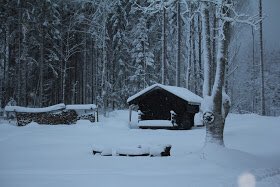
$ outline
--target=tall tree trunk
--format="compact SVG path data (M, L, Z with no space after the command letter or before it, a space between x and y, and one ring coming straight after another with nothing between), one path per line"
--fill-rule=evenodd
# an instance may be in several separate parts
M176 86L180 87L181 79L180 81L181 75L181 33L182 35L181 26L182 28L181 23L181 11L180 0L177 0L177 53L176 70Z
M225 59L221 56L218 60L216 71L215 81L212 95L213 99L213 109L214 119L213 123L206 123L206 144L215 144L219 145L224 146L223 134L224 130L225 119L222 113L222 98L224 79L225 63Z
M223 136L224 130L225 120L228 114L230 106L230 102L229 99L226 99L226 95L224 87L225 79L225 70L227 53L230 40L230 33L229 29L230 24L228 22L224 23L222 19L219 19L218 23L219 31L219 36L224 36L223 41L221 38L218 40L217 51L217 61L216 74L211 96L212 105L212 111L209 112L213 114L213 120L205 120L206 124L206 145L211 144L219 145L224 147L224 141ZM223 6L221 14L228 16L229 12L226 7ZM204 111L204 118L208 111ZM214 18L217 19L219 18Z
M82 87L83 91L83 104L86 104L87 102L87 89L88 91L87 84L87 35L85 32L84 37L84 43L83 47L84 45L83 58L83 75L82 73L83 79L83 89Z
M211 55L210 36L210 32L209 13L209 6L206 1L201 3L202 15L201 17L202 21L202 36L204 37L203 41L204 65L204 73L203 92L203 97L210 96L211 88L211 74L210 70L211 64Z
M199 82L199 87L200 91L199 96L201 93L201 89L202 87L201 80L203 80L202 73L202 30L201 17L199 14L198 19L198 36L199 34L198 39L198 64L199 68L197 76L196 81Z
M18 105L21 105L21 52L21 43L22 25L22 8L21 1L19 0L18 3L18 10L19 8L18 15L18 41L17 45L18 45L17 64L17 81L16 86L17 84L16 91L16 100Z
M5 29L5 48L4 67L3 84L6 89L4 91L3 95L4 95L2 103L2 107L7 104L9 98L7 90L7 88L9 85L9 78L10 78L8 73L9 69L10 61L10 25L7 23L6 22Z
M193 64L193 79L192 83L194 87L193 88L194 93L198 94L197 93L197 80L195 79L197 75L197 62L196 47L196 43L195 28L195 19L196 21L195 16L192 21L192 48Z
M65 93L66 89L65 91L66 87L66 75L67 71L66 73L67 69L67 62L65 61L63 61L62 77L62 102L65 103Z
M94 61L95 63L94 59L98 58L95 55L94 47L95 45L93 38L91 38L91 104L95 103L96 105L94 98L95 93L94 95L94 93L96 89L95 86L94 82L95 83L94 79L95 77L95 73L94 69L95 69Z
M192 52L192 45L193 31L193 27L191 26L193 26L192 22L193 24L193 19L192 19L187 23L189 23L188 40L187 45L188 53L187 51L188 58L186 70L186 88L189 89L190 89L191 81L190 76L191 78L192 61L192 56L193 58L192 54L193 50ZM191 2L189 5L189 10L190 8L189 15L187 16L191 17L193 6Z
M262 19L263 15L262 6L262 0L259 0L259 16L261 21L260 22L260 65L261 81L261 113L262 115L266 115L265 103L264 86L264 56L263 39L263 23Z
M161 80L162 84L166 84L166 63L167 65L166 61L167 53L166 55L167 51L167 47L166 28L167 27L166 22L166 9L164 5L163 7L163 11L162 28L162 65L161 69L162 73L161 71L162 76Z
M64 31L63 23L60 23L60 37L61 37L59 42L60 42L60 60L60 77L59 86L60 92L58 92L59 96L59 102L64 102L64 96L63 79L63 71L65 61L64 52L64 40L63 42L66 33L65 29ZM64 1L61 1L60 8L61 6L60 20L64 20L65 19L64 12Z
M115 93L116 79L115 81L116 77L116 64L114 61L112 64L112 88L113 98L111 98L112 100L112 109L115 110L115 102L116 98ZM112 53L113 55L113 52Z
M43 34L41 35L40 50L40 54L39 69L39 106L42 107L43 90L43 71L44 55L44 47Z
M28 105L27 100L27 95L28 97L27 91L28 75L28 71L27 54L27 50L28 52L27 46L28 48L27 42L27 38L26 40L27 34L27 29L24 25L23 27L23 40L22 38L23 49L22 58L23 56L22 73L22 104L23 106L27 106Z
M102 105L103 113L104 111L104 116L106 116L107 108L106 110L107 98L107 87L106 83L107 79L107 64L106 47L106 19L104 14L103 27L103 38L102 55L102 61L103 66L102 73L101 90Z
M213 37L212 42L212 55L211 53L212 57L211 61L210 70L211 75L210 84L212 85L214 84L214 80L216 67L217 57L217 43L216 38L218 37L217 34L217 23L216 14L217 14L214 10L213 13L214 11L213 16L213 30L212 39Z
M256 79L255 74L255 36L254 29L252 26L251 30L252 38L252 68L251 73L252 71L251 79L252 84L253 82L253 89L254 89L255 85L255 77ZM254 114L255 110L255 90L253 90L252 93L251 92L252 100L252 111Z
M40 38L40 44L39 48L40 52L39 71L39 100L38 98L39 103L39 107L42 107L43 105L43 92L44 74L44 54L44 42L45 30L43 24L45 17L45 12L43 11L43 17L40 24L40 31L41 33L39 34ZM43 10L46 10L45 9L45 2L44 0L43 6Z

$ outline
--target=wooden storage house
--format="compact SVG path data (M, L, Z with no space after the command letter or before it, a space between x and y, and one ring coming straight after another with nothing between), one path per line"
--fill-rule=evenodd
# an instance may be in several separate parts
M127 102L130 106L130 123L131 121L131 110L134 106L138 106L138 124L139 128L149 128L158 129L162 128L167 129L190 129L194 124L194 117L195 113L199 112L199 109L202 98L193 93L187 89L179 87L162 85L163 84L155 84L151 86L128 98Z

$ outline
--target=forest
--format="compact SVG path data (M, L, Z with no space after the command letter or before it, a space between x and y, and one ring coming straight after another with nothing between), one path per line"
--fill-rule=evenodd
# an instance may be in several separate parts
M123 109L128 107L126 101L128 97L154 83L185 87L198 95L202 96L204 73L204 51L202 22L200 1L174 0L66 0L0 0L0 100L2 109L12 98L21 106L40 107L53 105L58 103L73 104L84 104L93 103L105 110ZM256 113L275 116L280 115L280 47L267 48L262 36L263 28L262 22L266 20L262 10L257 1L248 1L238 0L231 4L236 11L242 13L243 23L230 23L228 33L229 37L225 71L225 90L231 98L231 112L242 113ZM213 85L217 60L217 48L219 37L215 8L209 5L207 19L209 30L207 38L209 43L210 81Z

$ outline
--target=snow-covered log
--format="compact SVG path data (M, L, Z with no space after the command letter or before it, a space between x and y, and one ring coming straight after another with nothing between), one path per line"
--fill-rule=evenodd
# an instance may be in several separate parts
M145 147L139 146L135 148L134 147L120 148L119 147L116 151L116 155L121 156L132 156L130 157L139 156L149 156L150 154L149 147Z
M92 150L93 155L100 154L102 156L112 156L112 148L108 148L100 147L95 146L94 148L93 146L93 152Z
M137 156L146 156L157 157L170 156L170 151L172 146L170 145L166 145L148 146L143 146L141 145L135 148L131 147L124 148L120 148L116 150L116 155L121 156L128 156L132 157Z
M148 146L144 146L140 145L136 147L122 147L114 149L110 148L103 147L97 146L93 147L93 152L92 150L93 155L94 155L98 154L102 156L114 156L112 155L119 156L127 156L131 157L142 156L161 157L170 156L171 147L173 146L169 145L164 145Z

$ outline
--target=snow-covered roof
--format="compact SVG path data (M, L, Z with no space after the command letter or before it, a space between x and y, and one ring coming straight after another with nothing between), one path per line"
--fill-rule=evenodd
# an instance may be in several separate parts
M17 106L7 106L5 107L5 111L10 112L15 112L32 113L39 113L48 112L65 109L70 110L92 110L97 108L98 107L94 104L82 104L70 105L66 105L62 103L60 104L59 104L47 107L41 108L33 108Z
M193 93L187 89L185 88L172 86L168 86L160 84L155 84L148 87L143 90L128 98L127 101L128 103L146 93L154 89L160 88L169 92L190 103L191 104L199 104L202 102L202 98L199 96Z
M59 104L47 107L41 108L32 108L17 106L7 106L5 107L5 111L10 112L15 112L32 113L36 113L49 112L58 110L65 109L65 104L61 103L62 104Z
M94 104L77 104L73 105L66 105L66 109L69 110L92 110L97 108L98 107Z

